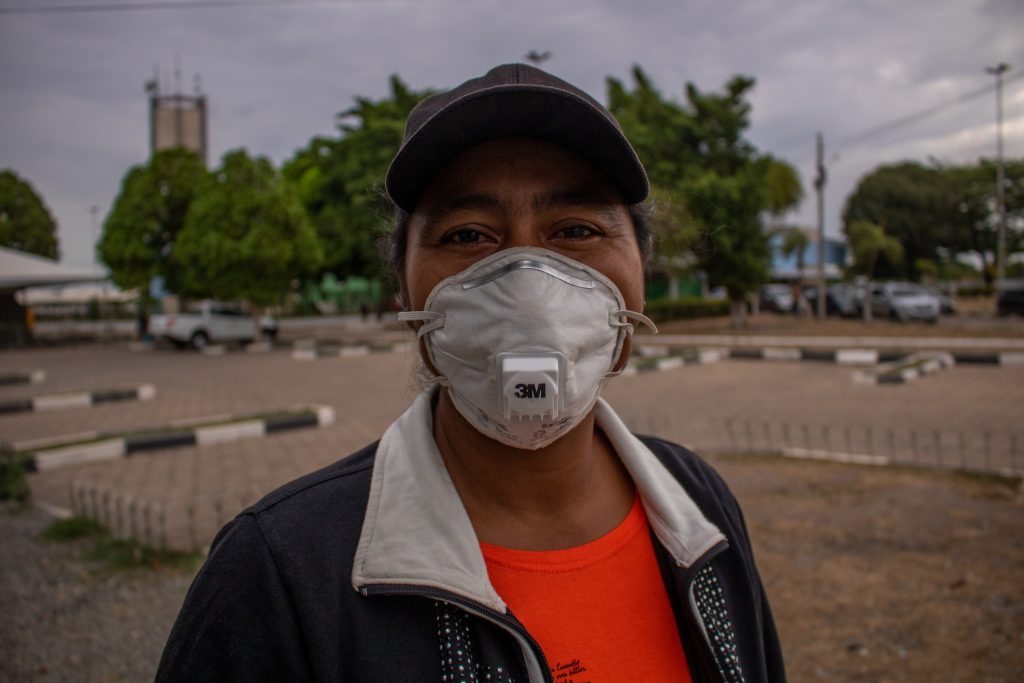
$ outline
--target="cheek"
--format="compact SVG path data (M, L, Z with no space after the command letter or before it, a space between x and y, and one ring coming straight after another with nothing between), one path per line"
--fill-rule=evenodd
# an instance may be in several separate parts
M635 263L624 265L612 279L619 288L624 300L627 309L642 313L645 301L645 282L642 265L638 258Z

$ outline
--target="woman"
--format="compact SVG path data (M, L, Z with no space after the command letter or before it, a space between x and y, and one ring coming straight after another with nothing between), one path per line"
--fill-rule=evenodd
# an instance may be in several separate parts
M643 268L651 238L640 204L647 196L647 175L611 114L580 90L531 66L507 65L422 102L410 116L402 146L389 171L386 186L398 212L391 253L408 322L417 330L425 374L431 385L376 443L334 465L282 488L242 514L221 532L182 609L164 655L157 680L434 681L783 681L784 675L777 638L738 506L722 480L691 452L660 440L634 437L599 396L602 385L626 365L634 323L649 323L643 315Z

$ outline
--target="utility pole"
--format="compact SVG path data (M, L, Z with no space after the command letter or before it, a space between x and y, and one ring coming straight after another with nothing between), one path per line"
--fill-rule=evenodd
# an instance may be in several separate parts
M824 164L824 146L822 133L818 132L816 136L816 160L817 172L814 182L817 196L818 241L816 315L818 319L824 320L826 313L826 300L827 296L825 281L825 238L824 215L824 190L827 179L826 170Z
M996 77L997 123L997 186L998 238L997 265L997 285L1005 279L1005 250L1006 216L1005 209L1004 186L1003 140L1002 131L1002 75L1011 68L1007 63L1000 63L994 67L986 67L985 72Z

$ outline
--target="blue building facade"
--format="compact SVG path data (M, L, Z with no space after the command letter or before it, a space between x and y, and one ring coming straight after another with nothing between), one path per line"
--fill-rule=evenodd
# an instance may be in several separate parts
M796 254L786 256L782 250L783 236L777 234L772 236L769 241L771 249L771 279L784 281L817 278L818 256L818 244L816 231L807 230L809 241L803 253L803 269L802 274L798 268L799 261ZM827 280L842 280L848 257L848 245L840 239L825 237L825 276Z

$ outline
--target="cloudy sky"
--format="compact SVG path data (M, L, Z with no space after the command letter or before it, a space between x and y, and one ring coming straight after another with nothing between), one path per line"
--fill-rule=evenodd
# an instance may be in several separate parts
M829 168L826 208L827 231L838 235L843 202L861 175L880 164L904 159L962 161L995 154L995 97L993 91L966 97L995 83L983 68L1003 62L1013 65L1004 87L1005 149L1008 156L1024 157L1024 3L1020 0L557 0L339 0L332 2L221 1L218 8L23 13L12 8L154 2L158 0L0 0L0 167L10 167L33 184L57 219L63 260L78 264L92 263L95 238L90 207L96 206L98 226L109 210L125 171L148 157L147 99L142 86L159 64L164 91L172 89L174 57L180 56L186 91L198 73L210 104L211 161L238 146L282 162L315 135L332 135L335 114L349 106L354 96L384 97L389 73L397 73L413 87L450 87L499 63L522 60L529 50L551 51L546 68L604 100L606 76L627 78L632 64L640 64L664 93L679 100L686 81L714 90L737 72L756 77L750 138L759 148L789 161L800 170L809 196L792 221L813 226L816 212L812 188L815 131L824 132ZM926 111L938 112L905 125L857 139L864 131Z

